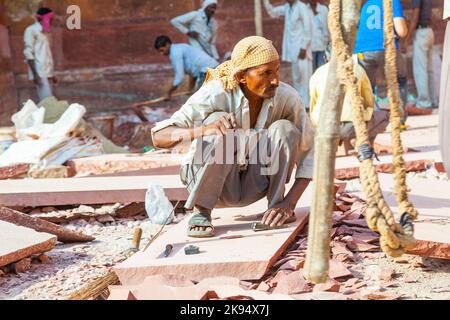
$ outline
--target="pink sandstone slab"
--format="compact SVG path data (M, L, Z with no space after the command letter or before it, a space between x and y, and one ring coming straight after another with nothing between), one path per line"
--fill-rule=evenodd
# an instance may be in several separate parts
M32 255L42 253L50 250L56 245L56 236L47 233L37 232L34 230L16 225L5 221L0 221L0 267L19 261Z
M426 116L409 116L406 123L408 129L402 132L401 135L403 145L409 148L418 149L423 151L432 149L435 150L439 150L438 126L439 118L437 110L433 110L433 114ZM391 145L392 140L390 126L388 126L387 131L377 136L376 142L386 145Z
M123 203L140 202L145 202L145 196L149 183L160 185L164 188L167 197L171 200L186 200L188 194L178 175L154 175L150 176L131 176L109 177L76 178L56 179L42 179L8 180L0 181L0 205L11 207L30 206L46 206L65 205L88 204Z
M417 152L409 152L404 155L404 160L407 162L422 161L433 162L437 163L442 162L442 157L439 148L433 148L433 150ZM355 156L349 156L345 157L340 157L336 158L336 164L335 166L336 170L352 169L359 168L360 163ZM380 161L375 160L374 163L375 165L380 166L392 164L393 160L393 157L390 153L386 155L379 155L378 157ZM358 172L359 175L359 169Z
M183 154L171 154L151 153L149 154L114 154L70 160L67 164L74 169L77 175L82 174L86 175L89 174L103 174L123 172L129 171L149 169L180 165L183 157Z
M406 172L415 172L422 171L426 170L429 165L433 164L434 160L425 160L413 160L405 162L405 168ZM359 178L360 172L359 167L354 167L352 168L346 168L336 169L335 174L335 178L339 180L347 180L352 179ZM375 164L378 173L393 173L393 163L382 163L380 164ZM435 163L436 168L437 170L438 163Z
M136 299L128 288L121 286L113 285L108 287L109 291L110 292L108 297L107 300L114 300L118 301L123 300L136 300Z
M147 276L159 274L183 274L192 281L199 281L203 279L221 276L232 277L242 280L260 279L277 260L277 259L307 223L309 208L301 205L310 201L311 197L311 187L309 187L300 201L296 212L297 220L284 229L255 232L251 230L252 221L237 221L237 216L251 216L265 211L267 207L266 201L262 200L248 207L240 208L217 209L213 214L213 223L216 229L216 235L212 238L201 239L189 238L186 234L189 216L154 241L148 249L137 253L122 263L113 268L123 285L133 285L141 283ZM186 256L183 249L189 245L195 245L200 247L200 254ZM173 244L172 254L166 258L163 253L167 244Z
M408 253L437 258L450 259L450 181L439 181L417 178L407 178L407 184L410 189L409 198L419 213L418 219L415 223L415 237L417 241L417 247ZM397 204L395 200L393 175L383 174L379 177L384 196L387 202L395 213L397 210Z

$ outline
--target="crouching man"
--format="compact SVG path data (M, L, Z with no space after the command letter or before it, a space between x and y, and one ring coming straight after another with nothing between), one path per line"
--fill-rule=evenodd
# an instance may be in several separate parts
M363 67L356 61L354 61L354 71L357 81L358 88L363 101L363 116L367 126L370 144L374 149L379 150L387 148L374 142L378 135L384 132L389 124L389 111L381 109L375 111L375 99L369 78ZM323 107L323 101L326 95L326 80L329 73L329 61L326 64L317 69L310 80L310 116L314 127L318 126L321 109ZM355 149L356 134L353 122L353 112L350 99L350 93L346 93L344 99L342 112L340 122L340 144L344 144L347 155L351 149ZM327 60L331 59L331 46L329 46L326 51Z
M280 61L279 56L271 41L261 37L253 36L241 40L234 48L231 59L208 72L205 84L171 118L156 124L152 131L155 146L161 148L171 148L184 141L192 142L186 163L182 165L181 179L189 191L189 197L186 204L186 209L194 209L194 214L189 223L188 235L192 237L214 237L211 213L214 208L225 207L242 207L253 203L264 197L268 199L268 210L263 214L262 223L272 226L280 226L293 217L296 204L311 181L313 169L313 147L314 131L301 99L296 90L279 80ZM285 186L289 181L296 165L295 182L285 196Z

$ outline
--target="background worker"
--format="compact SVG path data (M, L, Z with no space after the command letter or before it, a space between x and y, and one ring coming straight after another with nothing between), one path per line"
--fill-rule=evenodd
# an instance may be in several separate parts
M160 35L155 41L154 47L164 56L169 56L175 75L171 86L165 94L165 99L170 101L172 94L182 83L186 74L190 75L195 81L197 88L201 87L205 79L207 70L209 68L215 68L219 63L214 59L198 48L183 43L173 44L170 38L164 35Z
M432 0L412 0L412 16L410 21L409 32L407 38L408 43L413 43L413 71L414 79L417 91L416 107L420 108L436 108L438 104L435 83L433 65L433 55L434 33L431 27L432 7Z
M354 71L360 94L363 100L363 115L368 128L369 140L370 144L375 148L375 140L378 134L384 132L389 123L389 112L385 110L378 110L374 111L375 100L372 87L369 79L363 67L355 60L354 67ZM310 83L310 94L311 98L310 115L313 124L316 128L318 126L320 113L326 94L326 85L329 68L329 63L327 63L316 70L311 78ZM340 144L343 143L346 151L354 149L355 145L356 134L353 123L353 113L350 101L350 95L346 93L344 99L340 125ZM328 49L327 54L328 60L331 56Z
M355 44L354 53L358 56L360 64L364 67L372 85L373 89L379 91L377 85L376 76L380 69L384 70L385 62L384 35L384 29L383 0L367 0L361 9L360 21ZM398 42L396 40L397 56L397 67L400 93L402 102L403 120L403 125L406 121L407 115L405 108L407 103L407 71L402 60L403 56L400 54ZM393 0L393 15L394 31L399 38L403 38L407 36L408 32L407 24L403 14L403 10L400 0Z
M50 39L51 26L54 15L53 10L43 7L36 12L36 22L28 27L26 29L24 33L24 54L29 70L29 79L33 81L37 88L37 91L39 102L48 97L53 96L52 84L56 83L56 79L54 76L54 64L51 50Z
M190 45L191 45L202 50L214 59L219 60L219 55L216 46L216 40L218 29L218 25L214 17L218 4L217 0L205 0L201 9L187 13L172 19L171 24L181 32L187 35L189 40Z
M309 4L312 14L313 27L312 48L312 52L313 60L312 69L314 73L317 69L317 68L325 64L326 60L325 55L325 51L330 41L330 38L328 26L328 9L326 6L319 3L318 0L309 0Z
M284 27L282 53L282 61L286 61L291 63L291 72L293 85L302 98L304 104L308 109L309 103L309 80L312 74L312 42L313 26L312 17L308 5L298 0L287 0L285 4L275 7L270 4L269 0L264 0L265 7L269 15L274 18L284 17Z

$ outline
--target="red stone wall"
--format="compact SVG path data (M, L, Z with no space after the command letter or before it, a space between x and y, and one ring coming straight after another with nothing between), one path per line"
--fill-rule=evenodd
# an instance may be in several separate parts
M167 58L159 55L153 48L153 42L156 36L165 33L172 37L175 42L187 41L185 37L169 24L170 19L180 14L199 8L201 0L44 0L41 3L52 8L61 19L56 25L53 31L52 47L57 71L64 72L64 79L56 89L56 95L60 98L83 102L87 105L97 105L93 108L116 106L124 106L134 100L142 100L160 95L165 82L170 80L171 75ZM12 54L12 66L16 74L19 102L35 96L34 86L25 78L26 66L23 60L23 33L26 27L33 22L32 14L38 5L36 0L0 0L7 4L4 24L8 26L10 33L10 50ZM218 49L221 55L232 50L234 44L243 37L254 34L254 0L219 0L219 9L216 14L219 25ZM144 75L145 81L135 79L136 85L129 85L130 75L126 74L127 68L121 69L120 73L104 75L105 81L87 81L71 75L76 70L87 69L87 79L100 78L94 74L100 72L97 68L113 66L135 65L154 64L152 71ZM281 49L283 26L283 19L271 19L264 10L264 35L273 40L277 48ZM65 25L66 9L71 4L80 5L82 17L82 30L68 31ZM442 43L444 32L444 24L441 19L443 0L433 0L436 43ZM406 15L410 14L410 0L403 0ZM273 4L282 4L285 0L272 0ZM287 76L285 80L289 79L289 72L284 72ZM97 101L90 101L93 96ZM5 74L11 75L9 71Z
M10 118L13 113L15 113L18 107L17 102L15 83L14 75L12 71L12 65L11 52L9 46L8 35L8 31L4 25L4 19L2 15L3 9L1 2L0 5L0 126L10 125Z
M153 40L160 34L167 34L177 41L186 41L186 38L170 25L170 19L176 16L200 7L200 0L104 0L100 1L84 0L47 0L45 4L54 9L59 16L65 17L67 5L76 4L80 6L82 15L82 31L70 31L66 29L64 24L60 23L54 28L53 37L53 51L57 70L65 70L75 68L92 68L128 64L142 64L168 62L153 49ZM217 14L217 18L219 22L220 34L218 41L218 49L221 54L232 50L233 45L243 37L254 34L254 0L220 0L220 8ZM23 62L23 32L27 25L33 23L32 18L25 18L20 21L9 21L12 30L11 43L15 63L14 67L17 74L26 72L26 66ZM272 38L277 45L281 44L283 21L271 19L267 17L264 25L266 36Z
M106 0L100 1L84 0L48 0L43 2L64 19L66 15L66 8L72 4L80 5L82 16L82 31L70 31L66 29L62 20L54 30L53 39L53 52L55 57L57 70L64 70L76 68L92 68L128 64L142 64L168 62L164 58L158 55L153 48L153 41L156 36L163 33L173 37L175 41L186 41L185 37L172 27L169 22L171 18L199 7L201 0ZM218 42L218 48L221 54L232 50L233 45L243 37L254 34L254 0L219 0L220 7L217 13L220 28ZM26 70L26 66L23 62L23 32L27 25L34 21L29 17L16 21L9 20L8 23L11 27L11 45L15 72L23 74ZM266 37L273 39L276 45L280 48L283 28L283 21L269 18L264 10L264 32ZM438 43L442 42L444 29L443 24L439 19L443 0L434 0L437 38ZM403 1L406 13L409 14L410 0ZM284 2L280 0L271 0L275 4Z

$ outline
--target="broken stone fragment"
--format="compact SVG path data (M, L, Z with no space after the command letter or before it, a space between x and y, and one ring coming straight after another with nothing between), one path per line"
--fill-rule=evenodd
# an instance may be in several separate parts
M31 269L31 265L32 259L30 258L26 258L21 260L20 261L15 263L12 265L14 272L18 274L21 273L25 272L30 269Z
M256 290L266 292L267 292L272 288L264 281L262 281L259 285Z
M312 287L304 277L302 271L297 271L289 274L281 279L278 283L276 287L273 292L275 294L285 294L287 295L303 293L312 291Z
M379 274L379 279L383 281L389 281L393 279L396 274L396 272L394 268L388 267L386 268L382 268Z
M39 232L44 232L58 236L58 241L65 242L86 242L94 240L95 238L85 235L81 233L71 231L58 225L36 218L32 217L28 215L8 208L0 207L0 220L6 221L12 223L16 225L25 227L30 228Z
M325 283L321 284L318 284L314 286L313 292L318 292L322 291L331 292L339 292L341 287L341 284L335 280L333 279L328 279Z
M30 178L37 179L48 179L67 178L72 177L76 174L75 173L72 168L61 165L57 165L59 166L53 166L42 168L40 168L36 166L31 167L29 171L28 170L28 175Z
M100 216L95 219L99 222L105 224L103 223L108 223L115 222L115 219L110 215L103 215L105 216Z

